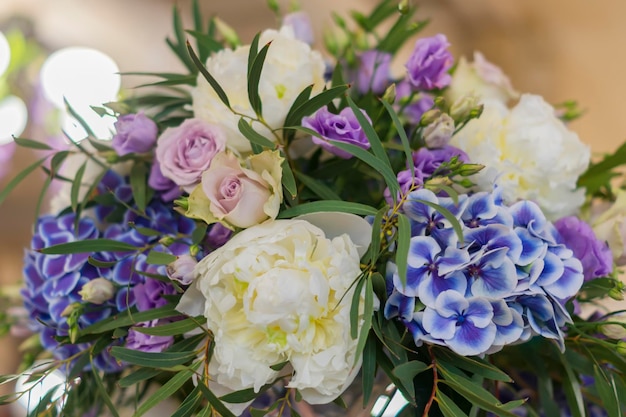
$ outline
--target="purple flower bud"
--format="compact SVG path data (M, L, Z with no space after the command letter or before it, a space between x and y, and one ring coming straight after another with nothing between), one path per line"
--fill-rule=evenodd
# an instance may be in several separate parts
M291 27L294 33L295 38L304 42L310 45L314 44L314 35L310 18L306 12L302 11L295 12L284 15L282 25L285 26Z
M570 249L574 252L574 256L580 260L582 264L584 277L585 281L600 277L606 276L612 272L613 266L612 253L606 244L597 239L591 227L585 222L574 216L569 216L558 220L554 224L562 238L562 242Z
M153 189L160 192L162 201L169 202L179 197L182 193L180 187L171 180L163 175L161 171L160 166L157 160L154 159L148 181L149 186Z
M403 104L405 100L409 100L413 92L412 86L406 79L396 84L396 100L397 104L396 107L403 108L402 114L406 117L409 122L413 124L419 124L424 113L433 108L434 104L434 99L430 94L420 93L416 97L417 99L406 105Z
M447 49L449 44L445 35L439 34L432 37L417 40L415 47L406 65L408 78L412 86L418 90L430 90L443 88L449 84L451 80L451 76L447 73L453 64L453 58L451 54Z
M348 107L343 109L339 114L333 114L329 112L327 106L318 110L312 117L305 117L302 121L302 125L319 133L324 139L314 136L312 137L312 141L340 158L348 159L353 155L335 147L330 140L342 142L358 146L364 149L369 149L370 144L352 109ZM369 116L362 110L366 118L371 122Z
M168 265L166 270L169 278L182 284L183 285L190 285L194 278L193 273L194 268L197 264L196 259L189 255L182 255L178 256L176 260Z
M370 91L375 94L379 94L383 93L389 84L390 76L390 70L391 54L374 50L370 50L362 53L359 57L359 65L357 77L357 82L359 93L364 94Z
M131 153L145 153L150 151L156 142L158 134L158 129L155 122L141 112L136 114L128 114L120 116L114 125L117 132L112 139L112 146L119 155L125 155Z
M413 158L415 169L420 171L424 178L428 178L435 173L442 163L447 162L456 156L461 162L468 163L469 159L468 155L462 150L452 146L448 145L447 146L437 149L420 148L418 151L413 153ZM445 175L446 174L441 172L437 174Z

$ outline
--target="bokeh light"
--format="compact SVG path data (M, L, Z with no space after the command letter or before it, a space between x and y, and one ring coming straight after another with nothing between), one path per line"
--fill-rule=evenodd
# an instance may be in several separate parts
M26 126L28 117L28 113L26 105L23 100L16 96L10 95L1 100L0 101L0 145L8 143L12 141L12 137L21 135Z
M0 77L4 74L8 67L10 63L11 56L9 43L6 38L2 32L0 32Z

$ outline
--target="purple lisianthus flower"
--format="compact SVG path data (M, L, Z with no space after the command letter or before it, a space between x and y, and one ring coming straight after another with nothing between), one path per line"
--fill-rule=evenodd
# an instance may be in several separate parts
M339 114L333 114L329 112L327 106L317 111L313 116L303 118L302 125L320 134L324 139L314 136L312 138L313 142L340 158L349 159L351 154L334 146L331 141L336 141L355 145L364 149L369 149L370 145L368 140L352 109L348 107L343 109ZM371 124L371 120L364 110L362 112Z
M162 296L176 294L175 288L169 283L150 278L146 278L145 283L135 285L133 288L133 292L136 302L137 307L139 311L145 311L164 306L168 301Z
M570 216L558 220L554 224L562 238L562 242L570 249L574 252L574 256L580 260L582 264L584 277L585 281L600 277L606 276L612 272L613 266L612 254L607 244L597 239L590 225L574 216Z
M439 34L432 37L419 39L416 43L413 51L406 65L408 79L415 90L429 90L444 88L451 82L451 76L447 73L453 64L453 59L452 55L448 50L449 44L444 34Z
M166 129L158 139L156 151L156 158L160 166L161 173L189 193L200 182L202 174L208 169L215 155L225 150L226 136L218 126L210 124L199 119L186 119L180 126Z
M402 115L404 115L410 123L415 124L419 123L423 114L434 107L434 99L432 95L421 92L413 98L414 92L411 83L406 79L396 84L396 106L398 109L402 108ZM409 104L404 104L406 100L411 100Z
M314 35L310 18L306 12L302 11L298 11L287 14L283 18L282 25L291 27L294 33L295 38L304 42L311 46L314 42Z
M152 165L150 174L148 180L148 185L153 189L160 192L160 198L165 202L172 201L177 198L183 193L180 187L170 179L165 177L161 171L160 166L157 160L155 160Z
M111 144L115 151L120 155L124 155L132 153L145 153L150 151L156 142L158 134L158 128L155 122L146 116L141 112L134 114L128 114L120 116L114 124L117 133L114 136Z
M147 328L158 326L158 320L153 320L148 322L142 322L137 324L132 328L129 331L126 341L126 347L137 351L157 353L158 352L162 352L168 348L173 344L174 340L173 336L160 336L150 335L137 331L134 327L140 327Z
M359 64L357 75L357 85L360 93L364 94L370 91L375 94L379 94L383 93L389 84L390 76L390 72L391 54L375 50L370 50L362 53L359 57Z
M443 146L445 147L435 149L421 148L416 152L413 153L413 159L414 165L417 170L421 171L424 178L432 176L440 167L444 162L448 162L456 156L460 162L469 163L469 156L462 150L450 145ZM445 175L445 172L438 172L439 175Z

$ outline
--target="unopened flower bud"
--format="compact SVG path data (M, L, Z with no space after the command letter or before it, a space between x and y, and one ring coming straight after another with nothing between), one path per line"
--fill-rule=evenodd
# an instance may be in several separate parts
M168 247L176 240L171 236L165 236L159 240L159 243L167 247Z
M198 245L196 244L194 244L189 247L189 251L190 255L194 257L199 253L200 249Z
M458 169L457 173L462 176L468 176L473 175L484 169L485 166L480 164L463 164L463 166Z
M442 109L445 108L446 102L444 97L442 96L438 96L434 98L433 102L436 108Z
M398 10L400 14L406 15L409 11L410 7L410 1L408 0L401 0L398 6Z
M467 120L470 115L471 111L479 106L479 99L474 93L470 93L459 98L454 102L450 108L450 114L453 119L458 122Z
M620 301L624 300L624 296L622 290L617 288L611 288L608 293L609 297L615 300Z
M626 315L614 315L608 320L616 323L607 324L603 324L599 330L606 336L613 339L626 339ZM622 323L624 324L617 324Z
M82 305L81 307L80 303L71 303L73 304L69 304L61 313L61 317L68 317L72 315L72 313L78 309L82 308Z
M173 201L176 208L180 207L183 211L187 211L189 208L189 204L188 197L183 196Z
M616 347L617 353L623 356L625 356L626 354L626 342L622 341L621 341L617 343Z
M241 42L236 32L232 27L227 24L222 20L216 17L214 20L216 27L217 31L221 34L225 41L233 48L240 45Z
M267 4L269 9L273 11L274 13L278 13L280 10L279 5L277 0L267 0Z
M425 112L421 117L420 121L420 125L423 126L427 126L429 125L438 119L442 112L439 109L435 108Z
M393 83L386 89L382 97L382 100L390 104L394 104L396 97L396 87L395 83Z
M169 278L182 284L183 285L190 285L194 278L193 271L198 262L196 260L193 256L189 255L181 255L173 262L167 265L166 271Z
M425 143L428 148L443 148L448 144L455 130L455 124L453 119L448 114L442 113L436 120L425 127L423 134Z
M83 301L89 302L95 304L102 304L112 298L115 294L115 288L112 282L104 278L96 278L85 284L79 292L78 294L81 296Z

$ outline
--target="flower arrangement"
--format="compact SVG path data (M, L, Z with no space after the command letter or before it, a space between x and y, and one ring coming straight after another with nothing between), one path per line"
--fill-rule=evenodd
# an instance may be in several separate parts
M118 415L123 407L140 417L165 400L176 402L174 416L314 415L316 405L328 405L324 415L375 406L370 415L384 415L394 393L405 400L397 415L440 416L623 415L626 405L625 315L604 305L607 299L623 299L618 267L626 262L626 193L616 168L626 160L626 146L592 164L589 149L566 124L578 114L573 106L555 108L539 96L518 93L504 74L480 54L454 62L446 36L418 37L425 22L415 20L415 8L407 1L382 0L370 14L351 13L351 23L336 15L336 34L325 39L326 53L312 49L313 35L302 12L283 15L280 29L266 29L245 45L221 19L204 20L194 1L194 29L184 32L178 12L174 13L175 38L167 42L186 68L186 74L150 73L159 80L137 95L94 109L117 120L111 142L89 136L60 150L34 140L17 138L15 144L49 152L0 191L0 202L27 175L41 167L47 174L43 194L53 181L59 188L49 213L37 217L30 249L25 252L22 297L32 337L26 347L23 374L0 377L3 385L26 375L30 381L42 381L58 370L65 379L35 401L33 415ZM415 42L400 76L391 73L401 45ZM28 395L27 388L0 399L5 404ZM9 313L5 325L15 325Z

